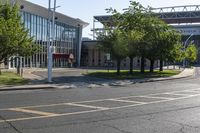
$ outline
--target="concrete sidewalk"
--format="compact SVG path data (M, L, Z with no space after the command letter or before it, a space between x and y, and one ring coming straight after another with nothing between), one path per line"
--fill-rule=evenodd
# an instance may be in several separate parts
M148 79L143 79L147 82L156 81L167 80L171 80L175 79L186 78L194 75L195 69L196 68L185 68L180 74L169 77L154 78Z
M24 73L23 77L27 79L32 81L31 83L27 85L15 86L0 86L0 91L5 91L20 90L45 89L55 89L60 87L60 89L62 85L64 89L65 88L72 88L77 87L73 85L61 84L53 84L55 83L49 84L45 83L46 81L47 80L39 76L32 74L32 72L37 71L40 69L34 70L36 69L28 69L24 71ZM158 78L144 79L125 80L112 80L108 81L110 86L121 86L136 83L153 82L157 81L170 80L184 78L191 77L194 75L195 69L194 67L193 69L185 68L180 74L169 77ZM103 83L96 83L96 85L100 85L104 86ZM71 71L75 71L75 69L69 69L68 71L73 70ZM90 85L88 87L92 85L90 83ZM40 70L43 71L44 69ZM64 69L65 71L67 70L65 69Z
M195 69L195 68L186 68L182 70L182 72L177 75L176 75L169 77L153 78L138 79L128 80L120 80L116 82L112 83L111 82L111 86L121 86L131 84L138 83L153 82L160 81L171 80L185 78L192 77L194 75Z

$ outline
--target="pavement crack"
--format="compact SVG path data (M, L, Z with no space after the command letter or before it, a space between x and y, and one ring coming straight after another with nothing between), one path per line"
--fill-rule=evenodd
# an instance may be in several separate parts
M179 130L180 133L185 133L184 129L187 127L192 128L200 128L198 126L194 126L182 123L168 120L165 120L168 122L177 124L181 126L181 128Z
M14 126L11 122L7 121L4 117L0 115L0 119L1 119L11 127L18 133L24 133L22 132Z
M107 124L101 124L102 126L111 128L116 130L122 133L133 133L128 131L123 130L118 127Z

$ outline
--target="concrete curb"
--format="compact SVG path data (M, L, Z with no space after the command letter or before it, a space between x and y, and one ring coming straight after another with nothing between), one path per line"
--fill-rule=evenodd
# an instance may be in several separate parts
M141 83L147 82L151 82L164 81L178 79L180 79L192 77L194 75L190 75L188 76L180 77L172 78L158 79L150 79L142 81L138 81ZM137 81L136 80L136 82L137 82Z
M12 86L8 87L10 86L0 87L0 91L9 91L24 90L32 90L47 89L55 89L55 87L51 86L46 85L48 86L29 86L23 85L25 86L18 86L14 87Z
M188 75L184 76L176 77L169 77L161 78L147 79L137 79L130 81L133 83L127 83L129 84L125 83L111 83L108 85L113 86L123 86L132 84L141 83L153 82L162 81L172 80L177 79L181 79L188 78L193 76L195 71L193 70L195 70L193 67L192 72L192 73Z
M192 73L188 75L184 76L176 77L169 77L163 78L159 78L155 79L157 78L153 79L148 79L143 81L139 81L142 83L147 82L151 82L164 81L178 79L182 79L192 77L194 74L195 70L193 67L192 72Z
M15 86L0 86L0 91L9 91L24 90L33 90L48 89L56 89L57 87L60 88L55 84L45 84L35 85L31 84L33 85L29 85ZM133 83L131 84L140 83L155 82L159 81L163 81L170 80L179 79L188 78L193 76L195 71L194 72L194 68L192 74L186 75L187 76L175 77L160 78L150 79L143 79L133 80ZM113 86L121 86L130 85L130 83L128 84L124 83L122 84L112 83L108 85ZM92 86L91 86L92 88L94 87Z

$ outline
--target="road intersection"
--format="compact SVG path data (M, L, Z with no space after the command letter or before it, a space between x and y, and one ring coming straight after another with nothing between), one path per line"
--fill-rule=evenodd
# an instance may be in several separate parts
M5 122L23 121L24 120L39 119L52 117L56 117L81 114L96 112L101 111L106 111L125 108L141 106L152 104L168 102L171 101L184 99L194 97L200 97L200 88L195 88L197 89L192 89L180 91L175 91L162 93L148 94L149 95L133 96L121 97L105 99L92 100L86 101L75 102L67 103L69 102L63 103L49 104L43 105L29 106L10 108L6 108L0 109L0 116L2 116L1 112L2 113L5 114L5 112L10 112L8 111L14 112L18 112L32 114L36 115L38 116L29 117L13 118L15 119L10 118L8 119L0 120L0 123ZM71 109L74 108L74 110Z
M0 132L5 133L84 133L153 133L157 132L168 133L200 133L200 127L199 125L200 121L200 85L199 68L197 68L195 72L195 76L181 79L153 82L130 84L122 86L103 86L90 88L82 86L76 87L72 89L61 88L32 90L0 91Z

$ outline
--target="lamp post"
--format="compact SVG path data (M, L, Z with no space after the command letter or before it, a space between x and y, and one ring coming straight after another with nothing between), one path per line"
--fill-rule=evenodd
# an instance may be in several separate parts
M48 48L47 52L48 52L47 56L48 62L47 60L48 65L47 63L48 73L48 82L51 83L52 81L52 56L50 44L50 37L51 39L50 34L50 23L51 9L51 0L49 0L49 3L48 12L49 10L48 15L47 30L48 41L47 42L47 50Z
M48 34L47 32L48 37L48 41L47 45L48 49L48 58L47 56L48 60L48 82L51 83L52 81L52 61L53 63L52 54L52 47L50 46L54 46L55 36L55 18L56 20L55 15L56 8L61 7L59 6L56 7L56 0L54 0L54 6L55 7L51 8L51 0L49 0L49 7L48 22L48 28L47 30ZM52 26L51 26L52 28L51 33L52 37L50 35L50 24L51 12L52 14ZM51 44L51 40L52 38L52 43ZM52 11L53 8L53 13Z
M53 45L52 49L54 47L55 35L55 18L56 20L55 16L55 12L57 7L56 6L56 0L54 0L54 4L52 18L52 47ZM51 51L52 53L52 50Z
M48 51L47 49L48 54L47 52L47 57L48 61L47 62L48 76L48 83L51 83L52 81L52 58L51 47L51 43L50 28L50 24L51 20L50 22L51 14L51 0L49 0L49 9L48 7L49 13L48 11L49 14L48 15L47 30L48 41L47 42L47 47Z
M184 43L184 53L186 49L186 46L189 40L194 34L192 33L186 40ZM186 64L186 59L184 57L183 64L184 69Z

